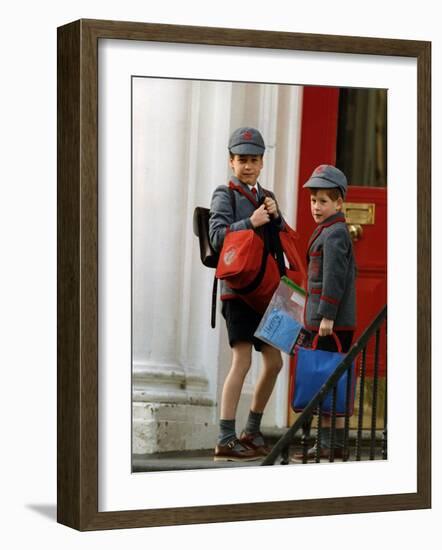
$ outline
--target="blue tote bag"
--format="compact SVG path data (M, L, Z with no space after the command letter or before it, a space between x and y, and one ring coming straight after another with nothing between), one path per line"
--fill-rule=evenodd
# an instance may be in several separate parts
M291 405L294 412L301 412L318 392L327 380L341 363L346 355L342 351L340 342L337 336L333 333L339 352L333 352L316 349L318 336L313 340L312 348L297 347L294 356L294 367L292 380ZM349 415L353 415L354 405L355 375L355 363L342 375L337 384L337 389L335 410L337 416L345 416L347 386L347 380L350 375L350 392ZM331 415L333 389L331 389L322 403L322 414Z

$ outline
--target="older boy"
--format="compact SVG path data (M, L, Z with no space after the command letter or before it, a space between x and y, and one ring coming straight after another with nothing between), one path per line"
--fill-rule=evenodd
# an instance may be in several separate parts
M305 307L305 327L312 332L313 337L319 334L317 349L337 351L336 344L332 335L333 331L341 342L342 352L348 352L352 342L356 321L355 279L356 273L352 242L347 227L345 217L342 211L343 203L347 190L347 179L339 169L330 165L319 165L303 187L311 189L310 204L312 216L317 225L308 243L308 296ZM326 417L323 421L323 427L321 433L321 459L330 457L331 419ZM336 418L335 448L334 457L343 459L344 419ZM316 459L316 448L311 448L307 454L307 460L311 461ZM294 462L301 462L303 457L301 452L293 456Z
M253 337L262 316L244 303L234 291L225 282L221 281L222 316L225 318L232 355L231 367L224 383L221 400L219 435L214 454L214 461L248 461L260 459L269 452L260 431L261 418L274 386L278 374L282 366L282 359L279 351ZM217 251L221 249L227 230L234 231L245 229L254 229L261 234L265 230L265 226L272 220L282 229L284 222L279 213L277 204L273 194L263 189L257 181L263 167L264 141L259 131L254 128L247 127L234 130L229 141L230 165L233 175L229 183L230 188L234 190L234 209L228 186L223 185L216 188L212 196L209 232L212 245ZM262 370L254 392L246 426L239 439L236 434L235 417L244 381L251 365L252 345L262 353L263 363Z

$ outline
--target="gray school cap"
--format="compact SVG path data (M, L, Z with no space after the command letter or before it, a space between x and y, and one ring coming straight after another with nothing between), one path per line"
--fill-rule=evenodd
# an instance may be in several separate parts
M230 153L241 155L264 155L265 147L264 141L261 134L257 129L249 127L242 127L235 130L230 137L228 147Z
M347 191L347 179L343 172L337 168L331 165L319 165L313 172L310 178L303 186L305 188L313 188L322 189L339 188L344 199Z

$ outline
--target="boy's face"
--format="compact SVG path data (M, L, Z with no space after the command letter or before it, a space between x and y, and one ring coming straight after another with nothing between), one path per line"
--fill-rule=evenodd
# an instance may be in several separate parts
M263 158L259 155L254 156L250 155L239 155L235 154L230 160L230 165L235 176L242 182L249 185L254 186L258 179L260 173L263 167Z
M322 189L319 189L311 194L310 200L311 212L314 219L317 224L321 223L331 216L335 214L341 210L343 202L342 198L340 197L336 200L332 200L328 195L326 191Z

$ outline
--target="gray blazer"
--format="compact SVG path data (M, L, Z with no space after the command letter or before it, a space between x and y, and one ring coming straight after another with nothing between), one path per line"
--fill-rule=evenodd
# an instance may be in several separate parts
M310 330L317 330L323 317L330 319L335 321L334 330L355 330L356 318L356 309L355 286L356 269L352 242L345 221L345 216L341 213L337 213L326 220L316 228L311 237L308 246L308 293L304 315L305 327Z
M222 184L216 188L212 196L210 209L209 226L209 236L212 246L216 251L220 251L222 247L226 233L227 226L232 231L237 231L247 229L253 229L250 218L257 207L251 201L248 197L253 198L248 186L236 178L232 176L230 182L240 191L234 191L235 209L235 217L231 201L231 196L228 186ZM221 284L221 300L237 298L237 293L232 289L222 279ZM270 196L274 199L274 193L264 189L257 182L258 200L266 196ZM279 230L284 227L284 221L281 216L278 223Z

